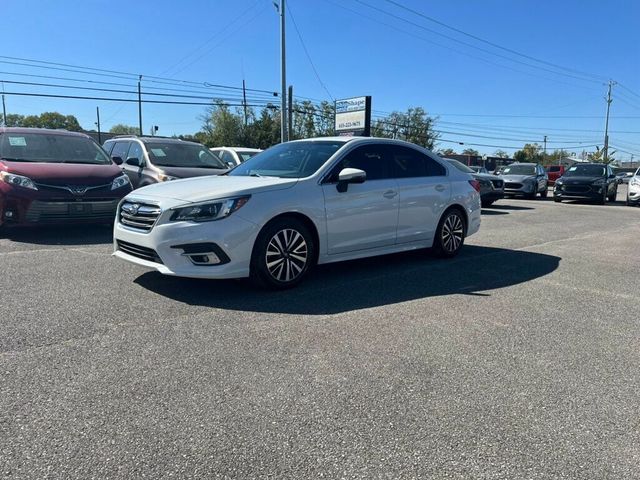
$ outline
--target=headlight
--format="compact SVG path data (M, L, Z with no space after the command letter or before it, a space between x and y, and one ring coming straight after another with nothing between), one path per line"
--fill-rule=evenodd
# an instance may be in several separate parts
M163 182L166 181L170 181L178 179L178 177L168 175L164 174L159 174L159 180Z
M175 208L173 213L170 218L171 221L190 221L201 222L219 220L227 217L245 205L251 196L243 196L239 197L195 204L184 207Z
M39 190L34 183L30 178L23 176L9 173L4 171L0 173L0 179L6 183L11 185L18 186L35 190Z
M120 176L115 178L112 183L111 188L111 190L115 190L119 188L123 187L127 185L130 185L130 181L128 176L126 175L122 175Z

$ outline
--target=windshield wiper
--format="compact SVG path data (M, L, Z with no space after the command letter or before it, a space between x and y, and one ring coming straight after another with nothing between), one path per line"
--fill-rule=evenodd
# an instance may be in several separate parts
M264 178L263 176L256 172L251 172L249 175L249 176L254 177Z

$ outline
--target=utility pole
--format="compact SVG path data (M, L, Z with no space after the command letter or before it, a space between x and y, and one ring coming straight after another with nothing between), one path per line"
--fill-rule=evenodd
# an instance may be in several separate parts
M288 117L287 115L288 121L288 135L287 139L290 140L293 136L293 86L290 85L288 88Z
M608 128L609 118L610 106L612 102L611 96L612 86L617 83L611 80L610 80L608 84L608 92L606 100L607 104L606 116L605 127L604 146L603 151L603 159L604 163L608 163L608 146L609 142L608 133Z
M285 29L285 0L280 0L280 6L279 11L281 23L281 142L284 142L288 140L287 135L287 121L286 110L287 106L286 93L286 52Z
M248 121L247 105L246 96L246 87L244 78L242 82L243 92L243 99L244 119L244 125L246 128Z
M5 95L3 92L2 97L3 115L3 125L6 126L6 121L7 123L6 116L6 110L5 99Z
M543 159L543 165L545 164L546 160L547 141L547 135L545 135L544 138L544 142Z
M101 131L100 118L99 107L96 107L97 119L96 126L97 124L98 142L100 144L102 144L101 137Z
M139 128L140 136L144 135L143 134L142 119L142 112L141 91L141 85L142 75L139 75L138 88L138 107L139 113Z

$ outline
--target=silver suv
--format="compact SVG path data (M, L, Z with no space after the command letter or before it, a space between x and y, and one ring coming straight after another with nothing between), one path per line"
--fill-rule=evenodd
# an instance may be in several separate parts
M155 183L182 178L210 175L217 175L225 172L229 169L220 159L201 144L172 138L152 137L120 136L106 141L103 146L114 162L120 165L129 178L133 187L137 188Z

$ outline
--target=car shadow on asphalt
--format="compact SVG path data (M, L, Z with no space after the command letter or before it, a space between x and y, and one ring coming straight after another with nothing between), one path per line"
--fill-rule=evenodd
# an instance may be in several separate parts
M5 238L13 242L37 244L38 245L69 245L67 246L84 245L109 244L113 242L113 227L110 225L73 225L45 226L37 225L39 226L19 227L12 227L3 229L0 238Z
M505 204L495 204L488 208L490 208L493 210L512 210L517 211L532 210L535 208L531 207L528 207L515 205Z
M314 273L296 288L284 291L268 291L257 289L246 281L223 281L192 279L164 276L156 272L145 273L136 279L135 283L155 293L186 304L241 311L315 315L333 314L439 296L459 294L472 295L480 297L490 295L484 292L520 284L546 275L557 269L561 258L554 256L524 251L468 245L454 260L435 259L425 250L319 266Z
M495 215L507 215L510 213L506 211L494 210L493 207L484 207L486 208L482 208L481 213L483 215L490 215L488 216Z

